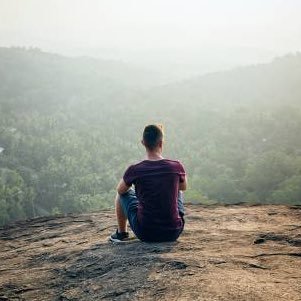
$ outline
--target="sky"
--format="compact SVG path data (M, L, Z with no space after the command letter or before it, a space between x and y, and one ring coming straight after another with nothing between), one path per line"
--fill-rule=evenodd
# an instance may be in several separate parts
M226 57L234 49L233 54L238 56L244 53L245 57L268 57L301 50L301 0L295 0L84 0L0 0L0 46L32 46L42 48L43 50L75 55L95 54L114 57L119 55L121 59L129 59L151 53L156 57L175 58L187 58L190 54L201 53L205 56L211 53L224 52Z

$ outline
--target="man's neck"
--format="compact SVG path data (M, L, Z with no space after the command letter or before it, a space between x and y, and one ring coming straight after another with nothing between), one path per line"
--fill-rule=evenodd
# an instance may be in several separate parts
M148 151L146 152L146 156L147 160L151 160L154 161L164 159L162 155L162 151L158 150L154 151L156 150L152 151Z

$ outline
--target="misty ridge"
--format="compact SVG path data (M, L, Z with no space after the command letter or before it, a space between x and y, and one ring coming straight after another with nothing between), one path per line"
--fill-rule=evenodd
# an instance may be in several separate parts
M51 214L92 211L112 207L116 184L127 166L143 156L143 150L140 142L142 129L145 124L159 122L164 124L166 132L165 157L178 158L184 163L188 174L189 188L185 194L185 202L207 204L221 203L232 204L243 202L250 203L301 204L301 54L297 53L279 57L269 63L247 66L198 76L173 83L164 75L123 62L85 57L68 57L44 52L34 48L0 48L0 226L16 220Z

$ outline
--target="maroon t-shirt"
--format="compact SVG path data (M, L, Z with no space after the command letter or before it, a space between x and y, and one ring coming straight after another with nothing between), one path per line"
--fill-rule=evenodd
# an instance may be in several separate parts
M179 189L179 183L184 181L185 173L183 165L178 161L166 159L156 161L144 160L137 164L129 166L123 177L124 182L130 187L133 183L135 186L135 191L139 202L138 205L138 213L137 211L139 225L143 228L161 230L173 230L180 229L183 225L182 219L179 215L177 202Z

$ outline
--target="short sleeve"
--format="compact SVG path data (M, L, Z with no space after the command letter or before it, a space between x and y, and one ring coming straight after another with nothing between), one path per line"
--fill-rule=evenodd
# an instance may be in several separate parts
M179 161L178 170L179 175L180 183L183 183L185 179L186 173L185 169L182 163Z
M123 176L123 179L125 183L127 186L131 186L133 184L135 177L133 165L132 165L128 167Z

